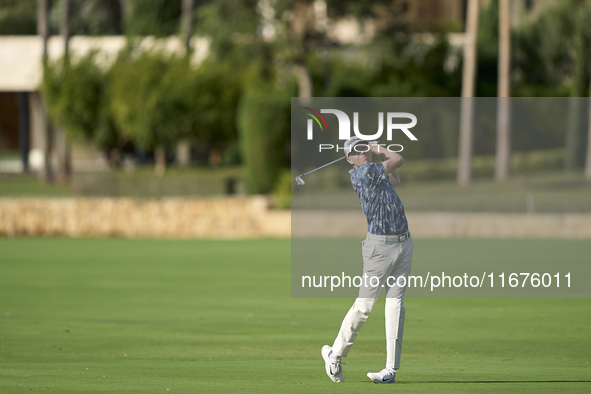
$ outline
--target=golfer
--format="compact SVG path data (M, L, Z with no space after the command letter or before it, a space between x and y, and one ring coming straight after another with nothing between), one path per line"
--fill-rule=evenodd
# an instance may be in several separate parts
M325 345L321 352L329 378L335 382L344 382L340 359L347 356L362 326L370 314L382 287L386 290L385 316L386 346L387 357L385 369L379 372L366 374L374 383L395 383L395 374L399 367L405 315L405 308L403 302L408 277L411 271L414 244L410 235L402 203L394 189L400 182L396 169L402 166L404 160L399 154L390 151L374 142L369 142L353 137L344 144L345 159L354 167L349 171L353 188L357 192L362 209L367 219L369 233L362 243L363 273L369 278L361 285L358 297L345 317L332 347ZM381 163L372 163L372 153L381 158Z

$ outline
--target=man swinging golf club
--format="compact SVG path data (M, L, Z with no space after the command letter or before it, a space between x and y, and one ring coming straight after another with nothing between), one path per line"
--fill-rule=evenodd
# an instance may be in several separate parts
M353 136L344 144L345 159L354 166L350 171L351 182L358 195L363 212L367 218L368 232L366 239L362 242L363 274L370 278L360 289L358 297L346 315L332 347L327 345L323 347L321 353L325 363L326 373L333 382L344 382L340 359L347 356L359 331L371 312L382 287L386 290L385 314L387 359L386 368L379 372L366 374L374 383L395 383L395 374L399 367L405 315L405 308L403 302L408 277L411 271L414 244L410 236L402 202L393 188L401 183L396 170L404 164L403 158L397 153L392 152L374 142L368 142ZM372 163L372 153L381 157L382 163Z

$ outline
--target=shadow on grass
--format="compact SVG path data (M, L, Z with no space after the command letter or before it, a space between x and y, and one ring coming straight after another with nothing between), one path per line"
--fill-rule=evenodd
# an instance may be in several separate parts
M398 382L395 384L426 384L424 383L433 384L441 384L445 383L456 384L467 383L471 384L482 383L488 384L507 383L591 383L591 380L522 380L520 381L416 381Z

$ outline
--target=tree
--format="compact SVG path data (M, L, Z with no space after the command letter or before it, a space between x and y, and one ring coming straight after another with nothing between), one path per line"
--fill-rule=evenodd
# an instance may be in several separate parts
M464 58L462 86L462 96L460 122L459 161L457 179L459 184L464 185L470 183L471 179L471 166L473 135L473 112L476 71L477 38L479 10L480 6L478 0L468 2L468 11L466 33L466 40L464 50Z
M185 49L187 54L189 54L191 49L191 40L193 33L193 18L194 4L194 0L181 0L182 2L181 30L181 38L184 44Z
M509 0L500 0L499 37L500 35L499 46L498 75L497 124L497 133L496 154L495 177L498 181L506 179L510 172L511 150L511 102L509 98L511 95L510 91L511 87L511 28L510 9L511 5Z
M158 0L152 0L148 1L142 0L126 0L125 4L124 29L125 34L131 36L149 36L164 37L176 35L179 31L179 22L181 15L181 5L180 1Z
M284 159L277 158L267 149L255 149L255 145L271 146L281 140L287 144L289 127L288 119L279 108L289 108L291 95L308 96L321 95L332 89L340 94L346 92L337 85L359 80L359 73L354 76L353 81L342 79L334 84L335 78L329 71L333 65L344 63L338 58L331 63L333 57L327 54L340 45L331 38L326 25L327 17L335 18L352 14L362 23L363 17L379 15L384 20L393 20L398 8L392 1L327 1L324 9L323 3L309 0L279 0L275 1L257 0L218 0L197 8L197 30L211 38L211 54L208 60L215 63L224 60L234 65L235 69L255 69L245 79L244 91L238 114L239 138L252 192L268 192L278 173L273 170L277 163L286 163L288 147L278 149ZM268 113L270 111L281 111L274 117L260 116L257 123L253 118L254 114ZM392 37L401 30L395 27L382 33L392 41ZM298 93L290 93L293 77L298 81ZM284 128L276 126L280 118L285 122ZM270 175L263 181L260 175L269 171ZM275 134L278 129L286 134L280 138ZM368 86L357 84L359 89L365 89L369 92ZM275 101L265 100L263 91ZM254 137L257 141L250 141Z
M137 146L145 150L156 150L156 172L162 175L166 166L165 150L173 145L177 138L177 134L168 121L175 121L170 110L175 109L176 105L172 96L176 96L176 91L165 91L165 81L169 81L170 77L166 78L168 68L168 60L163 54L156 52L147 52L139 54L133 54L133 48L127 48L121 52L112 69L112 78L109 83L108 94L111 99L109 105L117 124L121 129L123 134L132 139ZM184 79L185 75L178 75L179 82Z
M589 46L591 43L591 36L588 25L591 23L591 15L588 9L581 12L577 13L574 18L575 27L573 41L575 54L573 72L573 80L571 86L571 98L569 101L569 108L567 121L566 136L565 170L573 170L581 167L583 152L582 148L583 132L582 121L583 109L583 103L581 98L587 96L586 91L588 86L587 82L589 79L589 68L588 64L591 59L589 52Z
M588 122L587 142L586 159L585 170L584 174L586 179L591 180L591 97L590 97L588 109L588 118L587 116ZM590 87L590 93L591 91L591 85Z
M243 93L243 77L244 71L236 69L233 63L227 60L217 62L207 61L194 71L194 84L192 88L195 93L191 111L193 122L190 134L186 137L191 143L204 142L209 145L209 165L216 166L220 164L222 152L237 141L238 137L237 122L237 109L240 97Z
M112 166L118 166L119 150L126 141L114 123L113 115L108 104L109 100L106 91L110 76L110 71L102 68L97 65L98 52L91 52L75 62L70 59L62 58L53 62L47 62L44 68L43 79L41 89L50 115L55 123L60 125L69 140L74 141L91 141L104 151Z
M285 166L286 152L289 140L289 128L290 108L289 91L275 89L273 84L260 79L255 75L251 86L247 88L240 101L237 118L240 131L240 143L243 156L248 187L250 193L270 193L281 173L281 169Z
M114 115L116 123L125 135L132 139L136 145L145 150L155 149L161 151L156 156L156 171L161 174L165 167L165 157L163 153L173 148L180 139L197 140L202 138L217 147L227 143L235 129L234 109L237 101L236 84L230 73L234 71L218 64L204 65L197 68L191 64L190 59L184 56L168 55L154 50L136 54L135 47L131 47L119 55L112 69L112 77L109 84L110 108Z
M71 172L70 145L66 138L65 133L61 125L56 124L56 150L58 162L57 165L57 178L60 183L66 183L70 180ZM64 61L69 63L70 56L69 51L70 32L69 31L69 22L70 0L61 0L61 13L60 34L62 35L64 44ZM68 68L67 64L63 72L67 72Z
M42 143L43 147L44 158L41 172L40 173L40 181L47 183L53 182L54 178L51 160L51 157L53 149L53 134L46 110L46 105L41 97L38 95L39 101L38 106L41 112L41 117L40 115L42 133L44 138ZM37 30L42 40L42 60L43 64L46 64L48 60L48 42L49 36L48 13L48 0L38 0L37 9Z
M68 17L69 30L72 35L86 35L90 36L109 35L119 35L123 33L123 20L120 5L118 0L69 0ZM58 32L61 28L60 26L63 19L63 9L61 1L54 1L50 14L50 19L52 30Z
M37 20L36 7L37 0L0 0L0 35L33 35L37 34L36 25Z
M181 39L184 44L186 56L190 57L192 52L191 41L193 34L193 22L194 0L182 0L181 32ZM176 160L178 165L183 166L188 166L190 162L190 145L188 141L184 140L180 140L177 145L176 150Z
M587 0L567 0L550 4L532 21L522 24L515 32L514 70L516 78L515 95L522 96L553 96L570 97L566 118L565 133L561 133L565 148L564 169L569 170L581 167L584 153L584 129L583 125L584 110L581 97L588 97L589 63L591 56L589 50L591 43L591 2Z

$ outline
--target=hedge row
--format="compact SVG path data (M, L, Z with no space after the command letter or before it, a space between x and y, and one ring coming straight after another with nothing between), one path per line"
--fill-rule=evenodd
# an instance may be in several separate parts
M458 158L449 159L434 159L408 160L399 172L403 182L410 182L440 180L451 180L456 179ZM543 150L523 152L513 152L511 160L511 170L513 175L546 171L555 171L563 169L565 149L553 149L551 150ZM350 178L347 170L350 169L343 164L327 167L306 177L306 191L318 192L333 191L342 188L350 188ZM494 173L495 165L495 156L491 155L473 156L472 165L472 170L475 178L491 178ZM295 183L293 179L293 174L287 174L282 177L275 190L276 199L280 207L290 207L289 197L291 188Z

